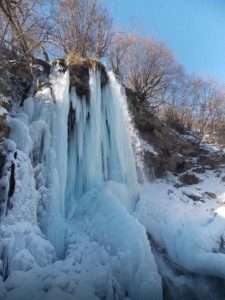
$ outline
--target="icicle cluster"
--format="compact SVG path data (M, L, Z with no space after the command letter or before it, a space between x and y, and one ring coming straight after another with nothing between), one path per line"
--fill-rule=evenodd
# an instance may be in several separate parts
M85 193L93 188L98 186L104 182L110 180L123 183L127 185L131 193L131 197L137 195L137 178L134 155L128 130L130 125L126 117L127 109L126 100L120 90L121 88L114 78L113 74L110 74L110 83L101 90L100 73L97 71L92 71L90 75L90 84L91 96L89 101L76 95L75 88L72 88L70 96L74 113L74 122L69 134L68 167L66 204L68 212L71 210L71 206Z

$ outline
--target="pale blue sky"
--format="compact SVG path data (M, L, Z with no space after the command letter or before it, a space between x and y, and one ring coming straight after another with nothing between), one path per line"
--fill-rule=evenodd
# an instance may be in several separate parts
M217 77L225 82L225 0L105 0L114 19L114 25L127 31L138 30L144 35L149 36L153 36L164 43L172 50L180 63L184 65L186 69L189 73L194 72L199 74L206 78L211 77Z

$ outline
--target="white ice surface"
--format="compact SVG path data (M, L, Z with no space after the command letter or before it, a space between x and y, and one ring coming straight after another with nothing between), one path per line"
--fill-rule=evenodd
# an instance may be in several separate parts
M36 300L49 299L58 293L63 299L67 299L92 300L103 298L111 300L116 299L132 299L136 300L143 299L162 299L161 281L144 228L134 217L130 215L123 203L117 198L117 194L121 189L120 183L116 192L117 183L108 182L89 192L81 198L71 220L67 224L67 252L64 260L59 260L51 264L53 256L52 248L49 242L43 243L43 238L38 240L39 233L35 236L28 224L21 223L13 227L2 228L5 236L8 231L10 237L14 231L13 240L17 235L20 250L12 258L13 271L3 285L4 300L27 299L28 295ZM47 258L48 256L49 261L42 261ZM6 245L9 240L5 239Z
M8 112L5 108L0 106L0 116L2 116L8 113Z
M197 185L182 187L178 188L173 186L177 180L171 176L170 180L157 180L149 184L143 185L140 193L141 197L137 207L136 215L146 228L149 234L160 248L165 250L170 260L176 265L178 269L185 270L199 275L219 277L225 279L225 258L223 241L225 232L225 208L222 204L225 198L224 185L220 177L216 177L212 171L208 171L204 174L199 175L203 181ZM201 201L197 202L192 201L187 195L193 195L202 196ZM209 197L207 193L215 193L215 199Z
M140 141L141 149L148 152L151 152L153 155L158 156L158 152L155 151L152 145L151 145L142 139L140 139Z

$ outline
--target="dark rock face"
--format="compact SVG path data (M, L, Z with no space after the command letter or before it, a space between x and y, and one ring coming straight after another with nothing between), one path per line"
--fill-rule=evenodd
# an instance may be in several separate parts
M0 51L1 56L8 60L15 60L15 63L9 64L2 68L0 68L0 77L1 81L0 88L0 93L5 96L12 97L15 101L22 102L27 96L31 86L33 78L33 73L32 69L27 61L17 60L18 58L15 53L7 49L1 48Z
M2 172L4 165L6 156L5 156L3 148L2 150L0 146L0 179L2 176Z
M5 118L4 116L0 116L0 144L2 141L2 139L9 137L10 132L10 128L5 124Z
M109 79L107 72L104 65L98 60L93 58L84 58L79 55L75 53L70 53L65 60L61 61L61 65L65 68L69 68L70 78L70 89L75 86L76 93L79 97L83 97L88 103L90 99L90 92L89 79L91 70L95 71L99 71L100 75L101 85L102 88L108 83ZM70 108L68 120L68 135L73 129L75 121L75 112L71 102L70 104Z
M215 193L211 192L205 192L203 195L207 197L212 199L216 199L217 197Z
M70 72L70 85L75 87L76 88L76 92L80 97L85 96L88 100L90 97L89 77L89 73L91 69L95 70L99 70L101 75L101 83L102 87L106 85L108 81L108 76L105 68L103 64L99 61L93 58L90 58L86 59L76 54L71 54L67 57L66 62Z
M4 138L8 138L10 133L10 128L6 125L4 121L5 121L5 117L4 116L0 116L0 179L2 175L2 171L5 161L5 149Z
M201 197L194 194L190 194L184 193L184 194L195 202L200 202L198 201L203 202L204 202L204 198L203 200Z
M3 168L4 166L7 153L6 152L6 147L4 141L4 139L9 137L10 132L10 128L5 124L5 120L4 116L0 116L0 180L3 175ZM0 218L1 216L1 211L2 203L3 199L2 198L4 194L5 190L3 189L5 188L4 186L0 186Z
M68 66L70 74L70 87L74 86L76 88L76 92L78 96L83 97L81 96L86 96L89 100L90 96L89 77L89 66L85 63L84 59L78 56L69 56L68 61Z
M203 167L198 167L192 170L192 171L198 174L201 174L206 172L206 169Z
M193 167L193 157L197 157L200 152L198 145L181 137L180 135L160 121L149 109L147 102L140 101L132 90L126 88L126 93L130 110L133 116L134 122L139 132L141 138L149 144L152 145L155 151L158 155L144 150L144 160L146 168L153 167L154 171L156 177L161 177L168 171L177 173L181 173Z

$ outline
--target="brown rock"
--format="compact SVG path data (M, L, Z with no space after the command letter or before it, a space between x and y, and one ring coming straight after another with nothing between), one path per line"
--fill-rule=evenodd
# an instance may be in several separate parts
M6 138L8 137L10 133L10 129L5 123L5 118L4 116L0 116L0 142L1 140L1 139Z
M101 83L102 87L106 85L108 81L108 76L106 70L104 66L99 60L92 58L90 58L86 59L75 53L71 53L66 59L66 63L69 69L70 73L70 85L75 87L76 88L76 92L80 97L85 96L88 100L90 97L89 76L89 71L90 69L99 70L101 75Z
M205 202L201 197L194 194L190 194L184 193L184 194L195 202L201 201L199 202Z
M194 174L186 174L188 173L185 174L181 176L180 177L180 181L185 185L191 185L196 184L200 182L200 179Z
M225 162L225 155L220 153L213 153L208 155L204 154L200 154L198 158L198 163L201 165L205 166L209 166L213 169L215 169L219 167L219 165Z
M217 198L216 194L212 192L206 192L202 195L204 195L210 198L215 199Z
M158 154L158 156L155 156L150 153L144 153L144 159L145 165L147 169L154 167L154 172L156 177L162 177L168 171L176 173L181 173L193 167L191 159L199 154L198 146L188 140L183 138L173 130L160 121L154 113L150 109L147 102L139 100L133 91L129 89L126 89L128 104L133 117L134 122L139 132L140 137L145 141L151 145Z

